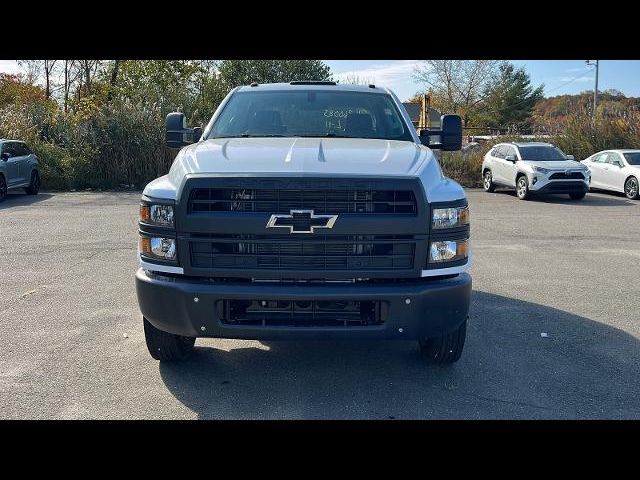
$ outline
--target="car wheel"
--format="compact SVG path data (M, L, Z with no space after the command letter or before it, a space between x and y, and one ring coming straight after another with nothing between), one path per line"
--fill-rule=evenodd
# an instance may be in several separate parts
M34 170L31 175L31 180L29 185L25 190L27 194L31 195L35 195L39 192L40 186L40 179L38 171Z
M154 327L147 319L143 317L144 329L146 344L149 352L152 357L157 360L168 362L183 360L189 355L193 349L195 341L195 337L186 337L165 332Z
M583 199L586 195L586 192L582 192L578 193L570 193L569 195L572 200L579 200Z
M484 173L483 178L483 182L484 190L491 193L495 191L496 185L493 183L492 178L492 174L490 170L486 170Z
M525 174L518 177L516 184L516 191L518 198L522 200L526 200L530 197L530 193L528 184L528 180Z
M3 175L0 175L0 202L1 202L6 198L7 194L7 187L5 179Z
M448 364L456 362L460 357L462 353L466 336L466 332L467 320L465 320L456 330L444 336L420 339L419 342L420 355L427 363L436 364Z
M639 185L637 177L629 177L625 183L624 191L627 198L632 199L636 199L640 198Z

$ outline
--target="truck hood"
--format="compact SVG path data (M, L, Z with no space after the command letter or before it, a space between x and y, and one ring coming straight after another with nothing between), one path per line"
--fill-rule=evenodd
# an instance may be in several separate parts
M181 186L188 176L193 175L214 177L219 175L258 176L307 176L396 177L419 177L426 193L428 201L448 201L464 198L464 192L459 184L444 177L436 158L431 150L413 142L372 139L319 138L249 138L213 139L199 142L182 149L176 157L168 174L149 183L144 191L145 195L155 198L176 199Z
M214 139L200 142L183 150L182 159L175 159L183 173L221 173L264 174L283 173L302 174L361 175L367 174L389 176L401 176L412 175L421 161L424 161L425 151L413 142L370 139L318 138L234 138L230 139Z

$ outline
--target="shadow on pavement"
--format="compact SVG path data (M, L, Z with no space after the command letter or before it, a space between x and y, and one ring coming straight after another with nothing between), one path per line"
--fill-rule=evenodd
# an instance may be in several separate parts
M625 198L624 194L614 194L610 196L597 196L593 193L603 194L609 192L595 191L589 193L581 200L572 200L567 194L547 195L532 195L528 202L535 202L557 204L563 204L594 207L633 206L636 202ZM497 190L493 193L508 195L519 201L514 190Z
M0 204L0 210L18 206L25 206L44 201L50 199L53 195L46 193L40 193L36 195L27 195L26 193L9 191L8 195L6 197Z
M247 348L224 350L225 345L238 344L223 340L199 340L193 357L181 364L159 364L161 378L173 395L201 418L369 418L373 419L450 418L640 418L640 385L636 380L640 367L640 341L632 335L592 320L550 307L474 290L466 345L461 360L455 365L443 367L425 365L419 360L415 343L399 341L381 342L338 341L315 342L246 342Z

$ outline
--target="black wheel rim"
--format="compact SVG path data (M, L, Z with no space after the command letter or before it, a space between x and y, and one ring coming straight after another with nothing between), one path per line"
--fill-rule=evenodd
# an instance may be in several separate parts
M5 178L0 177L0 199L2 199L6 197L7 191L6 185L4 179Z
M635 198L638 194L638 183L636 179L632 178L627 183L626 193L628 197L633 198Z
M34 171L32 181L32 186L33 190L39 190L40 185L39 176L36 171L35 173Z

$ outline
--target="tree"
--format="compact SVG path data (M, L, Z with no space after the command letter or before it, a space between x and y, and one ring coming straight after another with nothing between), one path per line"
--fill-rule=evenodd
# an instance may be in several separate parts
M240 85L248 85L253 82L264 83L285 82L307 80L331 80L330 68L320 60L223 60L220 65L219 71L221 83L229 90Z
M94 79L100 67L102 62L99 60L77 60L78 66L81 72L81 78L84 83L84 92L87 96L91 96L93 93L92 88ZM81 84L81 88L77 91L79 96L83 93L82 86Z
M425 84L427 92L431 98L431 105L444 113L456 113L461 115L465 126L469 126L471 118L477 113L484 98L485 89L488 84L497 74L502 61L492 60L425 60L423 66L417 68L414 75L416 80Z
M150 105L157 105L165 114L169 111L177 109L184 111L189 108L198 91L198 75L203 75L203 66L201 61L181 60L128 60L118 61L116 81L112 82L113 77L113 70L103 73L102 81L109 85L112 98Z
M477 123L481 126L494 127L512 127L518 130L530 125L533 110L537 102L543 99L543 84L534 89L531 85L530 77L522 67L516 69L512 63L504 63L499 67L500 71L499 76L487 84L483 93L484 98L482 111L478 114Z
M0 73L0 109L12 105L29 105L37 103L41 103L46 100L45 93L41 87L33 84L32 79L28 74L25 76L13 74Z
M45 95L47 99L50 98L52 93L54 84L53 79L56 69L57 60L19 60L18 64L27 71L27 78L29 82L34 83L42 76L45 84Z

